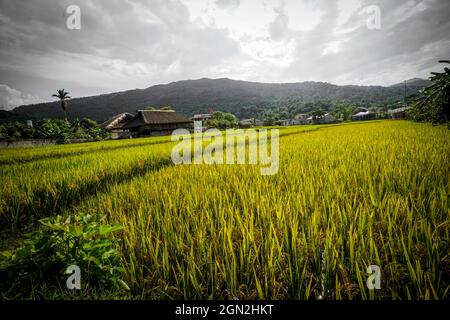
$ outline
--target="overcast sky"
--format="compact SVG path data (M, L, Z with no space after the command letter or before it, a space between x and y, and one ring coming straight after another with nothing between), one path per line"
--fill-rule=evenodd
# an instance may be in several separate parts
M233 79L266 82L326 81L337 84L388 85L415 77L427 77L430 71L439 70L437 60L450 58L450 0L211 0L0 0L0 109L11 109L18 105L52 100L51 94L63 87L76 97L147 87L152 85L187 79L228 77ZM81 30L68 30L66 23L69 16L66 11L70 5L78 5L81 11ZM375 28L376 11L373 6L380 9L380 29Z

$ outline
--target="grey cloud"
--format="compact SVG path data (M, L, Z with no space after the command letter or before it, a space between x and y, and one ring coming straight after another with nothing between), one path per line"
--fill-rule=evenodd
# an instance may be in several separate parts
M121 59L131 63L137 62L158 65L162 70L178 60L187 62L193 60L192 55L205 64L215 64L226 60L228 56L240 55L240 46L228 37L227 31L215 28L201 28L190 22L188 9L177 1L160 0L127 2L123 1L60 1L42 0L21 2L16 6L16 1L4 0L1 5L2 12L7 12L9 21L0 20L1 26L0 41L8 45L6 49L14 50L21 49L28 53L45 54L58 51L83 54L89 54L111 59ZM81 30L68 30L65 26L65 10L69 4L78 4L81 9L82 19Z
M315 80L339 83L387 84L409 78L425 75L436 67L436 60L447 58L450 51L450 2L446 0L412 0L404 1L376 0L381 9L382 30L369 30L365 25L366 15L356 11L343 26L338 24L339 8L337 2L328 0L306 1L322 14L320 23L308 31L290 30L289 25L295 17L277 2L265 1L267 10L275 10L276 16L269 21L261 21L261 26L267 30L269 38L249 35L238 38L232 36L230 29L217 27L215 23L197 23L191 16L190 1L174 0L22 0L0 0L0 82L19 91L46 96L60 83L75 88L79 95L106 91L112 88L126 89L190 78L209 77L229 77L270 82ZM82 30L68 30L65 26L67 5L80 5L82 16ZM210 0L209 7L224 14L231 14L220 9L240 10L245 6L238 0ZM241 47L253 42L257 47L259 41L264 45L256 50L264 51L265 46L277 46L277 50L265 53L266 58L243 51ZM362 8L375 3L371 0L362 0ZM278 55L283 58L286 63L277 63ZM346 29L353 31L344 33L335 33ZM333 51L324 49L335 46Z
M337 29L337 8L329 7L326 15L319 26L313 32L292 35L296 42L296 59L292 65L281 72L280 77L287 77L295 71L299 74L314 75L316 80L333 81L337 82L346 74L347 79L354 83L375 84L374 81L384 81L378 84L400 81L405 77L411 78L423 73L425 66L436 66L437 60L447 58L442 54L449 54L450 49L446 40L450 40L450 2L442 0L425 1L413 0L408 3L414 3L409 10L404 11L398 10L407 2L383 0L377 2L381 9L382 30L369 30L366 25L367 15L355 13L342 28L348 28L359 26L355 31L341 35L335 35L333 31ZM342 40L341 51L324 56L320 55L328 43ZM413 14L409 12L421 3L427 3L426 8ZM383 79L381 75L383 70L387 70L391 77L397 77L397 79ZM427 47L438 43L433 52L423 52ZM372 1L366 1L362 7L370 6ZM401 14L409 16L403 19Z

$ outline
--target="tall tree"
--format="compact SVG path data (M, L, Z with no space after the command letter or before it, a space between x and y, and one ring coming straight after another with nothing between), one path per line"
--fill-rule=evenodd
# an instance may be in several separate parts
M58 89L56 94L53 94L52 97L55 97L59 99L61 103L61 106L64 112L64 117L67 122L67 115L66 113L68 105L67 99L70 99L69 93L63 89Z

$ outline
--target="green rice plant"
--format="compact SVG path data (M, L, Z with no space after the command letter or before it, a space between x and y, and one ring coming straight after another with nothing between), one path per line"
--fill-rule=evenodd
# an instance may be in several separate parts
M278 175L262 176L257 165L171 165L169 159L173 143L154 144L149 147L135 146L121 149L90 152L60 159L43 159L5 166L2 174L9 187L2 187L2 206L8 210L6 216L26 214L25 208L52 208L47 211L104 213L110 222L124 226L120 250L120 258L125 270L124 279L136 296L145 298L234 299L449 299L450 279L449 233L450 229L449 188L450 133L445 127L399 121L377 121L354 124L284 128L280 131L280 164ZM381 271L381 290L367 289L367 266L377 264ZM72 201L58 193L61 183L76 185ZM95 191L82 187L94 182L97 175L101 186ZM42 179L27 178L28 172L42 172ZM44 186L48 197L39 195L40 185ZM148 165L164 162L153 171Z
M119 153L115 150L98 152L98 153L80 155L70 161L66 159L48 159L22 164L16 164L2 167L0 173L2 184L0 188L1 199L0 204L0 222L4 224L11 224L16 225L20 222L30 219L60 212L65 208L89 195L95 194L113 184L154 169L170 164L170 158L167 154L170 147L162 145L155 145L150 147L134 147L128 148L126 153Z

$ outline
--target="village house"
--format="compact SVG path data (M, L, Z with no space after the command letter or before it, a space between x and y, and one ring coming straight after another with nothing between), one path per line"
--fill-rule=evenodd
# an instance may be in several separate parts
M100 123L100 127L110 132L113 139L121 138L126 136L129 132L128 130L123 130L123 125L133 118L134 116L130 113L122 113L113 117L101 124Z
M239 126L242 128L249 128L255 126L263 126L264 122L255 118L251 118L249 119L244 119L239 122Z
M362 121L371 120L375 120L377 117L376 113L374 112L369 111L368 109L362 108L363 111L361 111L353 115L352 118L353 121Z
M281 126L290 126L300 124L294 119L282 119L277 121L276 120L275 124Z
M337 121L336 117L335 117L329 113L326 113L323 117L319 119L319 123L323 124L327 124L334 123Z
M129 137L148 136L170 135L175 129L188 129L192 128L192 121L191 121L180 114L172 110L138 110L136 115L132 115L128 113L122 113L110 119L100 126L113 133L113 138Z
M305 124L311 124L315 123L320 124L327 124L334 123L337 121L336 117L335 117L329 113L327 113L322 116L323 117L318 117L314 122L314 117L312 116L308 117Z
M202 131L206 130L206 124L212 117L212 113L209 113L205 114L195 114L191 119L193 122L194 132L197 133L204 132Z
M193 121L200 121L205 122L211 119L212 115L213 114L206 113L208 114L196 114L190 119Z
M310 123L308 121L308 115L306 114L297 114L297 116L296 114L294 118L298 123L299 124L306 124Z
M388 110L389 117L392 119L398 120L401 119L406 119L407 115L406 116L406 111L411 108L409 107L401 107L403 108L391 109L393 110Z
M186 118L182 115L172 110L138 110L136 116L123 125L123 128L128 130L138 136L170 135L175 129L188 129L192 128L192 121Z
M320 124L324 124L335 123L337 119L332 115L329 113L327 113L322 116L315 119L314 118L313 116L309 116L306 114L298 114L292 119L284 119L276 121L275 124L281 126L289 126L298 125L315 124L313 123Z

